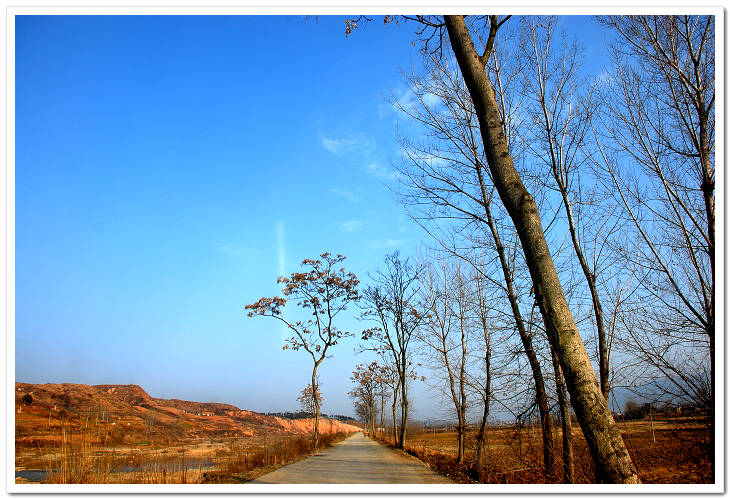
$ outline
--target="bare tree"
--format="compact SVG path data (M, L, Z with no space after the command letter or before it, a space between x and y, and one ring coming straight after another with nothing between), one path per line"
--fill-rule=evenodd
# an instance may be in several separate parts
M429 312L423 326L418 333L418 337L436 357L435 371L442 371L456 414L458 446L457 463L463 463L466 428L467 396L467 355L469 332L472 327L472 320L467 285L465 278L458 263L451 263L444 259L439 268L429 265L423 277L424 302L430 304Z
M488 303L491 297L488 291L488 282L479 272L473 272L472 277L472 282L474 286L474 297L473 301L474 313L477 323L477 329L481 330L483 342L482 356L480 360L483 361L482 368L484 374L483 383L478 384L478 391L482 400L482 415L476 439L476 466L480 481L484 481L487 451L487 438L488 422L493 394L493 379L492 356L494 345L494 335L488 311L490 307Z
M380 437L384 439L385 433L385 404L390 398L391 390L390 386L392 382L393 374L392 370L384 365L377 365L376 380L377 384L376 389L376 397L380 400L379 415L379 425ZM395 417L393 419L395 423Z
M564 483L574 483L574 460L571 413L566 391L559 360L553 348L552 353L556 387L561 419L562 445L563 473L563 477Z
M297 399L303 412L312 415L315 413L316 405L322 406L323 398L321 392L321 385L319 379L317 379L316 387L316 391L313 390L311 382L304 388ZM314 403L316 399L317 404Z
M524 72L525 89L532 126L526 129L533 140L528 141L534 158L549 170L560 197L574 250L589 290L595 321L598 349L599 382L604 397L608 400L610 388L609 372L610 356L608 332L604 324L604 316L598 283L599 262L607 247L612 226L606 226L613 219L598 212L588 177L589 172L581 155L590 115L590 90L580 93L589 85L584 81L579 81L577 74L580 66L580 57L577 45L557 37L557 18L529 17L520 19L524 39L522 47L530 70ZM585 223L583 219L589 206L597 217ZM583 242L586 237L592 238L594 249L592 256L588 252L590 245ZM599 230L589 230L595 226Z
M379 375L380 367L375 361L367 365L363 364L357 365L352 375L351 380L355 383L355 387L349 392L350 396L354 399L356 411L366 424L371 435L375 436L376 399L379 382Z
M399 405L400 379L397 368L393 362L393 356L387 351L381 349L379 352L381 356L381 371L380 380L384 389L389 390L391 403L391 417L393 428L393 439L394 443L398 443L398 423L396 415L397 409Z
M555 384L561 420L561 429L563 472L563 483L574 483L574 459L572 429L572 423L569 403L567 397L566 389L558 356L554 348L550 347L555 380ZM530 316L530 326L537 325L535 319L535 309L538 304L534 304Z
M274 317L283 323L294 334L285 340L283 349L304 350L311 356L313 363L311 382L314 411L314 421L313 442L317 447L320 409L318 396L317 370L327 356L328 350L345 337L352 336L352 333L338 329L334 324L334 319L352 303L359 299L357 288L359 281L352 272L347 273L343 267L338 267L346 258L341 255L334 256L329 253L323 253L320 260L304 259L301 265L310 270L304 272L292 273L289 278L281 276L276 281L285 285L282 292L288 298L298 300L296 304L304 310L311 312L311 319L295 321L284 318L282 310L288 299L276 296L272 298L262 298L252 304L245 306L249 317L258 316Z
M423 269L419 266L412 264L408 258L402 261L398 251L385 257L385 267L371 275L375 285L368 287L363 293L364 317L376 321L377 326L362 332L362 339L375 344L374 349L391 357L398 376L401 416L397 445L401 448L405 446L406 431L408 419L408 380L412 376L411 341L417 329L422 325L425 313L418 302L419 278Z
M715 318L715 16L674 15L670 16L610 16L599 19L619 37L613 48L615 64L607 86L608 102L606 123L597 124L608 138L598 161L607 173L619 203L634 226L639 244L624 254L644 270L645 278L641 283L643 298L652 303L654 321L642 331L630 328L641 356L672 391L700 403L704 398L711 411L711 447L714 454Z

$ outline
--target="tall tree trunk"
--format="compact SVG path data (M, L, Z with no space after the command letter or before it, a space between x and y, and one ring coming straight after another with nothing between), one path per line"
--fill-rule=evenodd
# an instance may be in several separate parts
M393 394L392 411L393 430L394 444L396 446L398 446L398 425L396 415L396 408L398 404L399 383L396 383Z
M484 411L480 423L479 432L477 433L476 444L476 467L480 483L484 483L486 460L486 452L487 424L488 412Z
M512 160L502 128L498 107L480 55L476 52L463 16L444 16L449 39L474 105L490 170L497 190L517 230L533 282L536 299L541 311L550 342L557 352L574 408L595 464L602 478L609 482L622 483L639 483L638 475L599 387L583 342L569 308L545 239L536 203L523 184ZM492 27L496 32L496 19L492 19Z
M451 367L448 354L447 340L444 333L441 337L443 358L449 382L449 387L457 418L457 463L462 464L464 455L464 432L465 428L464 421L464 414L465 398L463 382L464 381L460 380L460 390L458 395L456 389L455 376Z
M315 412L314 416L313 441L313 445L315 449L318 443L319 429L319 425L320 403L318 395L318 387L316 379L317 371L320 362L315 362L312 374L311 386L312 388L312 395L314 404Z
M710 344L710 357L711 369L710 374L711 378L710 409L710 444L709 448L710 452L711 468L711 473L712 481L715 482L715 458L716 454L715 447L715 377L715 327L714 312L708 324L708 333ZM713 282L712 305L714 308L714 282Z
M477 471L479 475L479 481L483 483L486 475L485 471L486 444L491 395L491 349L488 342L485 354L485 362L486 380L484 396L484 407L479 430L477 437ZM486 337L486 326L484 326L485 330Z
M545 130L549 151L551 172L560 192L564 207L574 250L589 288L595 317L598 342L599 364L599 381L602 393L608 402L610 388L609 375L609 354L607 346L602 307L596 284L596 275L594 269L591 269L584 255L576 224L569 192L567 170L570 166L565 164L564 155L559 152L559 148L556 144L556 135L554 131L554 126L561 127L554 123L557 118L556 111L552 104L548 102L547 92L545 81L541 79L539 95L540 103L544 120L542 124Z
M461 317L461 340L462 352L459 376L460 401L459 408L459 463L463 463L464 459L464 444L466 428L466 407L467 403L466 392L466 370L467 356L466 329L464 325L464 311L460 312ZM460 295L464 291L460 290Z
M465 423L461 414L460 414L458 418L457 434L458 442L458 446L457 463L462 464L464 461L464 443Z
M700 121L700 159L702 167L702 179L701 188L705 204L707 223L707 238L711 272L711 286L709 303L706 307L707 323L706 331L708 335L710 355L710 404L710 442L711 472L712 480L715 481L715 353L715 221L715 200L714 196L715 186L712 164L710 158L710 147L708 141L707 123L709 118L702 105L699 113Z
M406 378L407 372L407 360L404 352L402 352L401 369L401 424L398 445L399 449L404 449L405 445L408 414L407 382Z
M466 402L465 381L466 353L466 333L464 325L464 317L460 313L460 326L462 354L458 377L458 393L457 390L457 376L452 368L449 357L448 332L443 328L440 334L440 350L448 378L450 392L457 419L457 463L461 464L464 460L464 443Z
M536 400L540 415L542 434L544 468L546 477L552 477L554 473L554 456L552 426L550 422L549 405L543 376L540 364L532 344L532 340L526 329L514 288L513 276L491 209L491 201L487 193L482 171L483 166L478 161L476 169L478 180L480 184L487 221L495 244L505 283L507 297L511 307L512 313L524 350L531 368L536 394Z
M369 429L370 433L374 439L376 437L375 428L375 408L374 404L373 404L370 410L369 425Z
M485 404L476 441L476 451L477 456L476 463L477 470L480 482L484 482L486 462L486 447L489 411L489 401L485 399Z
M562 439L563 482L567 484L574 484L574 462L572 440L572 433L570 409L566 395L566 391L559 360L554 349L551 348L559 406L561 415Z

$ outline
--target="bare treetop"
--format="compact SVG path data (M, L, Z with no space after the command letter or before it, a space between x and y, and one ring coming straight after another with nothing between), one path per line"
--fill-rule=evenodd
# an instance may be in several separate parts
M267 316L276 318L283 322L294 334L285 340L284 349L298 350L302 348L315 357L316 352L324 355L329 347L337 344L340 339L352 335L333 326L332 321L341 312L346 309L348 304L357 300L359 296L357 289L359 282L354 273L345 271L344 267L337 267L347 258L339 254L334 256L329 253L323 253L320 260L306 259L301 262L303 267L309 267L309 271L292 273L290 277L280 276L276 281L284 285L282 293L291 300L296 300L296 304L303 309L311 310L312 318L293 322L283 316L282 309L288 299L276 296L271 298L265 297L250 305L246 305L246 310L250 310L247 316Z

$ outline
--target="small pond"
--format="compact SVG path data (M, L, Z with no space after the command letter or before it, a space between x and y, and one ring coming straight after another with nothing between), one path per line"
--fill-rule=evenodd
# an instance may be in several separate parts
M129 472L152 471L158 473L164 471L170 473L181 471L184 467L188 470L210 470L216 467L216 463L210 458L205 457L201 458L185 458L184 460L179 458L167 458L151 462L147 462L142 465L125 465L114 467L112 473L123 472ZM47 479L49 473L60 471L57 469L28 469L24 470L15 471L15 478L21 477L31 482L42 482Z

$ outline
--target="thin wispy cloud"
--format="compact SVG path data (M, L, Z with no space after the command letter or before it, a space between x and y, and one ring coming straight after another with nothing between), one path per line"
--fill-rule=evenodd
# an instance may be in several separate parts
M341 230L348 232L354 232L360 230L362 226L362 222L358 220L348 220L350 221L343 222L339 224Z
M390 114L394 112L393 109L392 105L388 102L382 102L378 104L377 109L377 116L380 118L385 118L389 116Z
M378 108L378 113L379 117L384 117L389 113L393 113L410 121L411 117L407 114L418 108L423 104L429 108L434 110L442 106L442 99L434 93L426 93L419 97L410 87L402 86L391 93L390 99L398 105L388 102Z
M601 86L607 86L613 83L616 78L615 74L608 70L605 70L600 73L594 78L595 83Z
M333 188L328 191L351 202L357 202L360 200L360 196L351 191L344 189L337 188Z
M452 161L444 157L426 153L424 153L417 156L422 162L429 164L430 167L435 168L440 168L448 166L452 163Z
M392 116L401 117L405 116L398 107L398 105L410 110L413 106L415 96L408 86L400 85L395 89L391 90L390 94L387 98L380 102L377 108L377 114L379 118L392 117Z
M358 151L370 151L373 147L373 141L364 134L351 134L353 133L340 137L329 137L320 135L320 140L323 147L327 150L335 154L340 154Z
M393 180L397 178L398 174L381 165L376 159L375 148L375 142L365 134L361 133L351 133L341 137L331 137L320 135L320 140L323 147L334 154L341 155L347 153L357 152L360 158L362 158L365 164L366 171L377 178L384 180ZM344 190L337 193L343 194Z
M384 238L384 239L373 241L370 246L374 249L387 248L394 248L400 246L404 241L400 240L389 238Z
M230 256L241 257L246 255L247 253L245 249L239 245L232 243L226 242L216 243L216 249L221 252Z
M436 95L432 93L428 93L423 96L423 100L424 104L430 108L434 108L441 104L441 98Z
M369 162L366 166L367 171L371 174L380 179L387 180L393 180L397 178L398 173L387 168L376 162Z
M409 86L404 86L402 85L392 93L392 99L400 105L398 107L390 107L397 113L401 113L401 111L397 108L401 107L407 110L412 109L415 105L417 101L416 95Z

